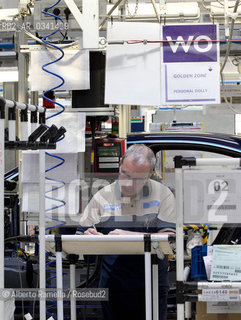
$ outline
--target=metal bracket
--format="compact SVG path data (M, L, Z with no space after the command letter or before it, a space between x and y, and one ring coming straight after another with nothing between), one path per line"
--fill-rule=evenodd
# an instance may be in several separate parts
M88 49L99 48L99 5L98 0L83 0L82 7L82 9L83 13L80 12L74 0L64 0L80 27L83 32L83 47L84 49Z

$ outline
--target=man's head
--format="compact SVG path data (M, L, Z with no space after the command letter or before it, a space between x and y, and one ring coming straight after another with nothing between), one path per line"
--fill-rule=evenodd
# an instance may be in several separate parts
M152 150L143 144L135 144L128 148L126 152L122 158L120 165L120 172L119 181L121 189L123 196L128 197L132 197L138 194L152 174L154 170L156 161L155 156Z

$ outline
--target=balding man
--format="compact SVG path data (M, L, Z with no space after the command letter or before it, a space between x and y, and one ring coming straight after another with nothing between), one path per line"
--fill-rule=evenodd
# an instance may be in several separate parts
M151 179L155 169L156 160L153 151L143 144L136 144L128 148L121 161L118 180L102 189L95 194L81 216L80 222L81 228L78 228L78 232L87 235L103 234L118 235L125 234L170 233L174 232L176 220L174 206L174 197L171 191L167 187L160 183ZM109 301L102 304L104 317L104 320L117 320L122 319L141 320L145 320L145 291L144 262L143 256L117 255L107 255L103 257L103 261L100 279L100 288L109 288ZM166 256L163 260L159 260L159 320L166 320L167 299L168 291L168 260ZM97 225L97 230L90 226Z

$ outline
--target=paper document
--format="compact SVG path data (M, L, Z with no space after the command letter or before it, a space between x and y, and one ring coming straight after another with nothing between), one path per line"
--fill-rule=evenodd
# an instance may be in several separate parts
M203 258L206 272L207 276L207 279L210 280L211 273L212 261L212 256L204 256Z
M240 281L241 279L241 245L235 245L231 246L214 246L213 249L212 262L211 275L210 280L223 281L227 280L228 281Z

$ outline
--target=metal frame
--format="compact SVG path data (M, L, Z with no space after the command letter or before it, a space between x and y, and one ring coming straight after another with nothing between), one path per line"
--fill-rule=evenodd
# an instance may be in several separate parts
M57 290L57 292L61 292L63 288L62 283L62 242L74 242L78 243L81 249L81 242L91 242L94 249L97 243L103 242L103 247L106 242L122 242L124 246L126 241L133 242L144 242L144 251L143 251L145 262L145 290L146 312L146 320L157 320L153 316L152 312L153 310L155 315L158 314L158 308L157 297L155 297L156 290L153 286L153 296L155 301L152 306L152 286L151 265L152 267L151 258L151 248L152 250L151 241L166 242L170 241L176 236L168 235L151 235L116 235L112 236L108 235L100 235L102 236L94 235L81 236L77 235L46 235L45 238L46 242L55 242L56 258ZM62 298L59 294L57 298L58 312L58 320L63 320L63 302ZM75 304L71 298L71 320L75 320L76 312L74 309ZM71 290L74 290L73 286L74 282L73 278L74 276L74 270L75 269L71 268ZM66 252L74 255L73 249L71 252ZM99 254L104 254L100 250ZM152 308L155 304L155 310Z
M176 193L176 212L177 216L176 235L176 255L177 277L177 320L185 320L185 305L185 300L183 288L184 280L184 247L183 226L184 206L183 187L183 166L199 166L222 165L235 165L239 167L241 166L241 158L226 158L222 159L218 158L204 159L186 158L178 157L180 161L175 161L175 171ZM201 290L205 288L241 288L241 283L239 282L234 283L230 282L224 281L222 283L206 282L197 282L197 288ZM200 296L198 294L198 299Z
M39 289L44 291L46 287L46 272L45 267L46 262L45 245L45 151L40 149L39 158L39 213ZM40 318L41 320L45 320L46 318L46 300L44 299L40 299Z
M83 32L83 47L84 49L89 48L87 49L98 48L99 46L99 1L97 0L83 0L82 5L83 9L83 13L81 13L76 4L73 0L64 0L80 27Z
M29 104L22 103L10 100L6 100L0 97L0 187L2 191L0 195L0 290L4 289L4 172L5 136L4 121L5 123L5 108L9 108L13 112L15 108L27 113L28 110L35 112L35 111L44 116L45 114L45 108ZM39 266L40 282L40 288L45 290L46 280L45 268L40 267L45 264L45 151L40 149L40 156L39 166L40 180L39 199L40 207L39 209L40 213L39 217L40 251L40 262ZM46 320L46 301L40 298L40 316L41 320ZM5 319L4 300L0 299L0 318ZM28 140L27 130L26 129L27 122L25 118L23 128L25 131L24 138ZM21 150L21 145L16 145L14 140L9 142L14 144L12 145L12 149L17 149ZM15 139L15 127L13 122L10 127L14 132L14 136L11 132L10 137ZM28 149L31 144L29 141L21 141L27 145L23 149ZM43 148L47 147L47 143L43 143ZM56 147L56 144L51 147L52 149ZM42 117L39 121L43 121ZM16 119L12 121L16 123Z

